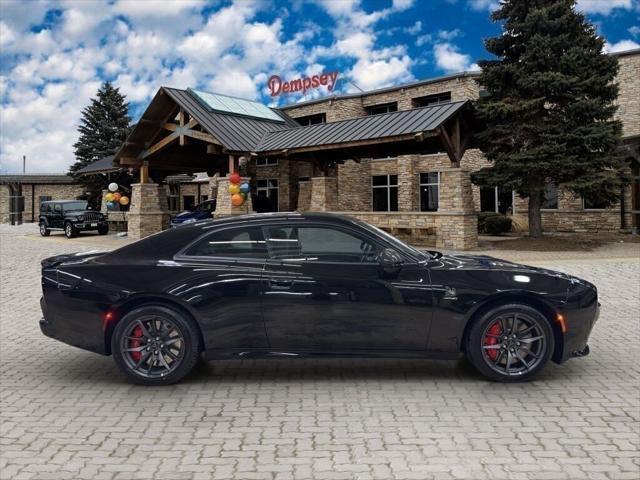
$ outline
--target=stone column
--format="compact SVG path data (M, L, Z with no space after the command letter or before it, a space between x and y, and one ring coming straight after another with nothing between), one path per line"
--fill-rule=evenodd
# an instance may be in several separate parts
M228 190L230 185L229 176L224 177L218 177L217 185L216 208L214 215L215 218L233 215L239 215L253 213L251 195L248 195L243 205L241 206L233 206L231 202L231 195ZM246 177L243 177L240 183L250 182L250 178Z
M9 216L10 208L10 199L9 201L10 193L10 189L8 185L0 185L0 223L6 224L10 223L10 214Z
M417 195L419 189L416 175L414 173L414 157L410 155L397 156L398 193L398 211L415 211L419 209L415 206Z
M130 185L132 189L131 198L131 204L130 209L127 215L128 223L128 236L135 239L139 239L161 231L168 226L169 216L167 209L166 189L154 183L139 183Z
M218 182L219 178L219 174L217 173L210 177L209 178L208 189L207 193L208 197L210 200L216 198L217 198Z
M311 181L299 181L298 186L298 193L297 204L296 211L307 211L310 209L311 195Z
M108 212L106 203L105 198L106 194L109 193L109 189L103 189L102 192L100 202L101 200L100 208L100 212L106 215Z
M310 211L338 211L338 201L337 203L338 194L337 177L311 177L311 190Z
M478 242L477 223L477 216L474 205L470 172L457 168L441 170L440 185L439 206L436 218L436 246L443 249L464 250L477 247Z

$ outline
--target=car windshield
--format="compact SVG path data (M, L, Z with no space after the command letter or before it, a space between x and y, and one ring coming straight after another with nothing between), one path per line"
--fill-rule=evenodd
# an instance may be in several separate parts
M67 212L70 211L83 211L87 209L87 202L85 201L78 201L76 202L71 202L62 204L63 207L63 211Z
M358 222L363 226L368 229L373 231L386 240L401 251L407 253L412 256L416 257L421 260L425 260L430 258L429 254L419 250L401 241L395 237L381 229L373 225L363 222Z

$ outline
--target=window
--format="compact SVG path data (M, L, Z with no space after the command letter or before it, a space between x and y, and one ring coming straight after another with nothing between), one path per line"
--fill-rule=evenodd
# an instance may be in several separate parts
M208 200L208 195L200 195L200 203L204 202Z
M604 209L608 208L608 204L605 202L597 198L590 198L588 195L583 197L583 209Z
M414 107L423 107L427 106L434 105L451 102L451 91L444 92L415 98L412 101Z
M383 113L395 112L398 110L397 105L397 101L388 103L370 106L365 108L368 115L385 114Z
M320 113L318 114L311 115L295 118L295 119L299 124L303 126L307 126L317 124L326 123L326 113Z
M59 214L63 213L62 212L62 208L61 204L54 204L54 210L53 208L54 213Z
M278 160L277 158L269 157L258 157L256 161L256 165L259 166L277 166L278 164Z
M513 206L514 194L512 190L500 187L481 187L480 192L480 201L481 199L480 210L483 212L493 212L505 214L513 213Z
M552 182L547 182L545 186L544 198L543 198L541 206L542 209L558 209L558 192L557 185Z
M169 190L167 198L168 206L168 210L174 212L179 210L179 198L180 188L179 184L173 183L169 183Z
M420 173L420 205L421 211L432 212L438 211L439 199L440 172L430 172L426 173Z
M65 212L74 211L82 211L87 210L87 202L85 201L79 201L75 202L71 202L63 204L63 209Z
M373 211L398 211L398 175L378 175L376 176L372 176L372 207Z
M372 241L359 235L328 226L306 227L284 226L274 226L266 228L267 236L267 242L270 258L297 260L354 263L377 263L378 248Z
M193 195L184 195L183 198L183 204L184 210L190 210L194 208L195 204L195 196Z
M256 185L257 204L254 206L257 212L274 212L278 211L278 179L267 179L265 180L257 180Z
M216 203L215 199L211 201L206 201L197 206L197 210L199 211L208 212L215 211Z
M239 228L232 228L212 233L201 240L187 250L185 254L189 256L235 257L246 258L266 259L267 255L267 250L264 238L260 227L243 227Z

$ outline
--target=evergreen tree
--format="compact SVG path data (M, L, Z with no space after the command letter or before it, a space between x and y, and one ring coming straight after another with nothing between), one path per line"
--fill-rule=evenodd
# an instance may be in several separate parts
M76 161L70 168L69 174L84 186L85 190L89 192L89 200L96 208L100 203L101 190L110 182L102 175L80 176L76 172L80 169L99 159L115 153L126 139L130 131L128 111L129 104L125 101L125 97L110 82L106 82L98 89L97 98L91 99L91 104L82 111L82 117L78 130L80 134L78 140L74 145ZM130 175L123 173L109 180L129 187L131 182Z
M476 135L481 148L493 165L472 175L474 183L485 186L497 185L515 190L520 195L529 197L529 234L534 237L542 236L541 209L546 182L561 184L572 192L609 204L617 200L625 179L621 176L622 158L620 151L621 123L612 119L619 87L614 82L618 69L617 58L603 53L604 41L582 14L575 12L575 0L502 0L500 7L492 14L493 22L502 22L502 35L485 41L486 49L498 59L479 62L482 72L478 81L489 93L475 104L482 131Z

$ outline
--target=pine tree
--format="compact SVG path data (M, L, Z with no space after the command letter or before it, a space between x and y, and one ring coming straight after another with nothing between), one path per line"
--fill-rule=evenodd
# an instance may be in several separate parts
M621 175L623 158L620 153L621 123L612 119L619 86L614 83L618 68L616 57L603 53L604 41L582 14L575 12L575 0L502 0L500 7L492 14L493 22L502 22L502 35L485 41L486 49L498 59L478 62L483 70L478 81L489 94L475 103L481 129L477 137L481 149L493 164L475 173L472 178L477 185L510 187L523 197L529 197L529 234L534 237L542 236L541 207L547 182L561 184L571 192L610 204L617 200L625 180Z
M91 100L91 104L82 111L82 116L78 132L80 133L78 141L74 145L76 161L70 168L69 173L84 186L89 195L89 200L96 208L100 202L101 190L105 188L108 181L101 175L80 176L76 172L80 169L97 160L115 153L126 139L130 130L130 118L128 114L129 104L125 101L125 97L110 82L106 82L99 88L96 98ZM112 178L110 180L130 186L129 174L122 174L117 178Z

